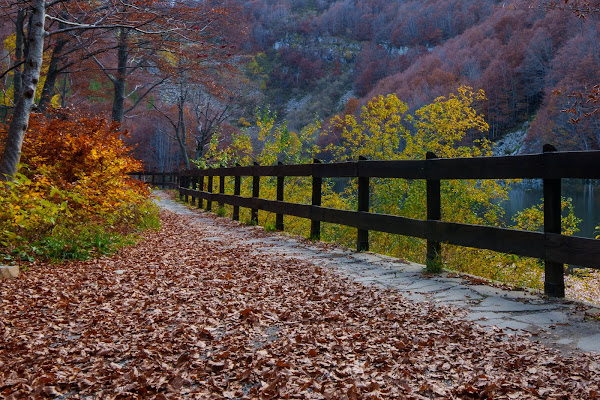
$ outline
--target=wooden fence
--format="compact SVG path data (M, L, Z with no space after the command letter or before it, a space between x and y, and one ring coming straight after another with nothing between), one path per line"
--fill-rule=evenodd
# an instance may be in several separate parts
M440 242L542 259L545 263L545 294L554 297L564 297L564 264L600 269L600 240L561 235L561 178L600 179L600 151L574 152L557 152L551 145L545 145L543 153L531 155L471 158L439 159L432 153L427 154L426 160L370 161L362 159L354 162L320 163L317 159L313 164L264 166L258 165L183 171L179 173L179 192L182 199L206 199L208 210L214 202L233 205L233 219L239 220L239 207L251 208L251 220L257 222L259 209L276 214L276 229L283 230L283 214L311 219L311 236L319 239L321 221L358 228L357 251L368 250L368 230L427 239L427 259L430 263L440 252ZM440 181L454 179L543 179L544 203L544 232L535 232L441 221ZM369 212L369 178L425 179L427 190L427 221ZM322 179L335 177L358 178L358 206L356 211L327 208L321 206ZM284 195L285 177L306 176L312 177L312 205L285 202ZM260 199L260 177L277 177L277 200ZM241 177L252 177L252 197L240 197ZM234 193L226 195L224 182L227 176L234 177ZM213 193L213 177L220 177L219 193Z
M163 189L168 188L177 189L179 186L179 172L135 172L128 175L142 181Z

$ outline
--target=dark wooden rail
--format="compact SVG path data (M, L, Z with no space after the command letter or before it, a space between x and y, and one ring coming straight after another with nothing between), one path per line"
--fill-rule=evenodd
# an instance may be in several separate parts
M179 187L179 172L135 172L128 175L139 180L160 188L171 188L175 189Z
M441 243L484 249L541 259L545 261L545 294L555 297L564 297L564 264L600 269L600 240L560 235L561 201L561 178L600 179L600 151L578 152L557 152L552 146L546 145L542 154L515 156L445 159L439 159L432 153L428 153L426 160L378 161L361 161L323 164L318 162L302 165L249 166L182 171L179 175L180 183L179 191L182 199L197 198L200 206L205 199L209 208L212 201L234 206L233 219L239 219L239 207L251 208L252 219L256 222L258 210L276 213L276 229L283 230L283 214L311 219L311 236L319 240L321 222L334 223L358 228L357 247L359 251L369 249L368 234L369 230L427 239L427 261L432 261L439 255ZM544 191L544 233L441 221L440 181L450 179L520 179L543 179ZM369 178L425 179L427 183L427 221L369 212ZM358 211L351 211L321 207L321 184L324 177L358 177ZM284 180L290 176L312 176L312 205L285 202L283 196ZM260 177L277 176L277 200L260 199ZM240 181L243 176L252 177L252 197L240 197ZM226 176L235 177L234 194L225 194L223 181ZM212 193L212 180L217 176L221 178L220 193ZM207 176L208 186L205 192L203 183Z

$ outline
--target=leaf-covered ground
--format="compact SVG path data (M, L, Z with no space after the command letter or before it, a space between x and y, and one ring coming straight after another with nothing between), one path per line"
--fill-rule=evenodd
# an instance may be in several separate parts
M600 270L586 269L582 269L577 274L567 275L565 277L565 292L567 298L575 299L599 306L600 306Z
M112 258L54 266L35 265L19 279L0 283L0 398L111 399L172 399L183 398L210 399L453 399L592 399L600 397L600 358L582 354L567 359L554 351L518 337L507 337L462 320L452 308L413 303L396 293L365 286L336 276L333 272L302 261L274 258L255 251L254 245L240 242L232 235L225 246L203 238L211 237L211 231L187 217L164 212L162 230L148 234L144 242Z

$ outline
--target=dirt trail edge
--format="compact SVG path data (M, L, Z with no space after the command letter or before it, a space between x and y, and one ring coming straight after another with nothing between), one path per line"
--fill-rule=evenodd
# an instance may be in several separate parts
M105 399L487 399L592 399L600 397L600 356L594 353L568 352L569 346L581 345L583 336L565 336L559 351L534 340L555 340L563 330L580 324L591 332L599 325L582 323L585 313L573 305L476 285L464 285L461 279L422 277L419 266L367 253L358 254L246 226L180 205L159 191L163 229L146 234L142 242L113 257L55 265L34 265L18 279L1 282L0 296L0 398ZM549 324L536 322L548 312L562 319ZM515 321L523 326L508 326Z

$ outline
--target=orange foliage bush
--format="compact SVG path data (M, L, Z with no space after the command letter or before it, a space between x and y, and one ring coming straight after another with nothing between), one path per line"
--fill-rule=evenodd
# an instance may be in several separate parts
M119 125L97 117L88 117L71 113L67 110L60 110L48 115L33 115L24 141L20 172L13 182L0 189L0 254L15 253L29 257L31 248L35 254L54 258L64 258L67 251L71 258L87 257L91 252L76 250L97 247L103 241L109 248L112 241L117 241L140 228L156 225L156 211L149 199L150 189L144 184L131 178L127 174L141 169L141 163L130 155L130 149L122 140L126 133L119 131ZM7 128L0 126L0 137L4 136Z
M127 209L146 201L149 190L147 186L131 178L127 174L142 169L141 163L130 156L130 148L123 143L122 138L127 134L119 130L119 123L109 123L102 118L73 115L67 110L60 110L49 116L36 115L31 119L30 127L23 146L22 163L27 164L32 171L43 170L48 179L58 188L76 194L69 205L72 211L84 212L84 216L106 219L107 214L121 214Z

